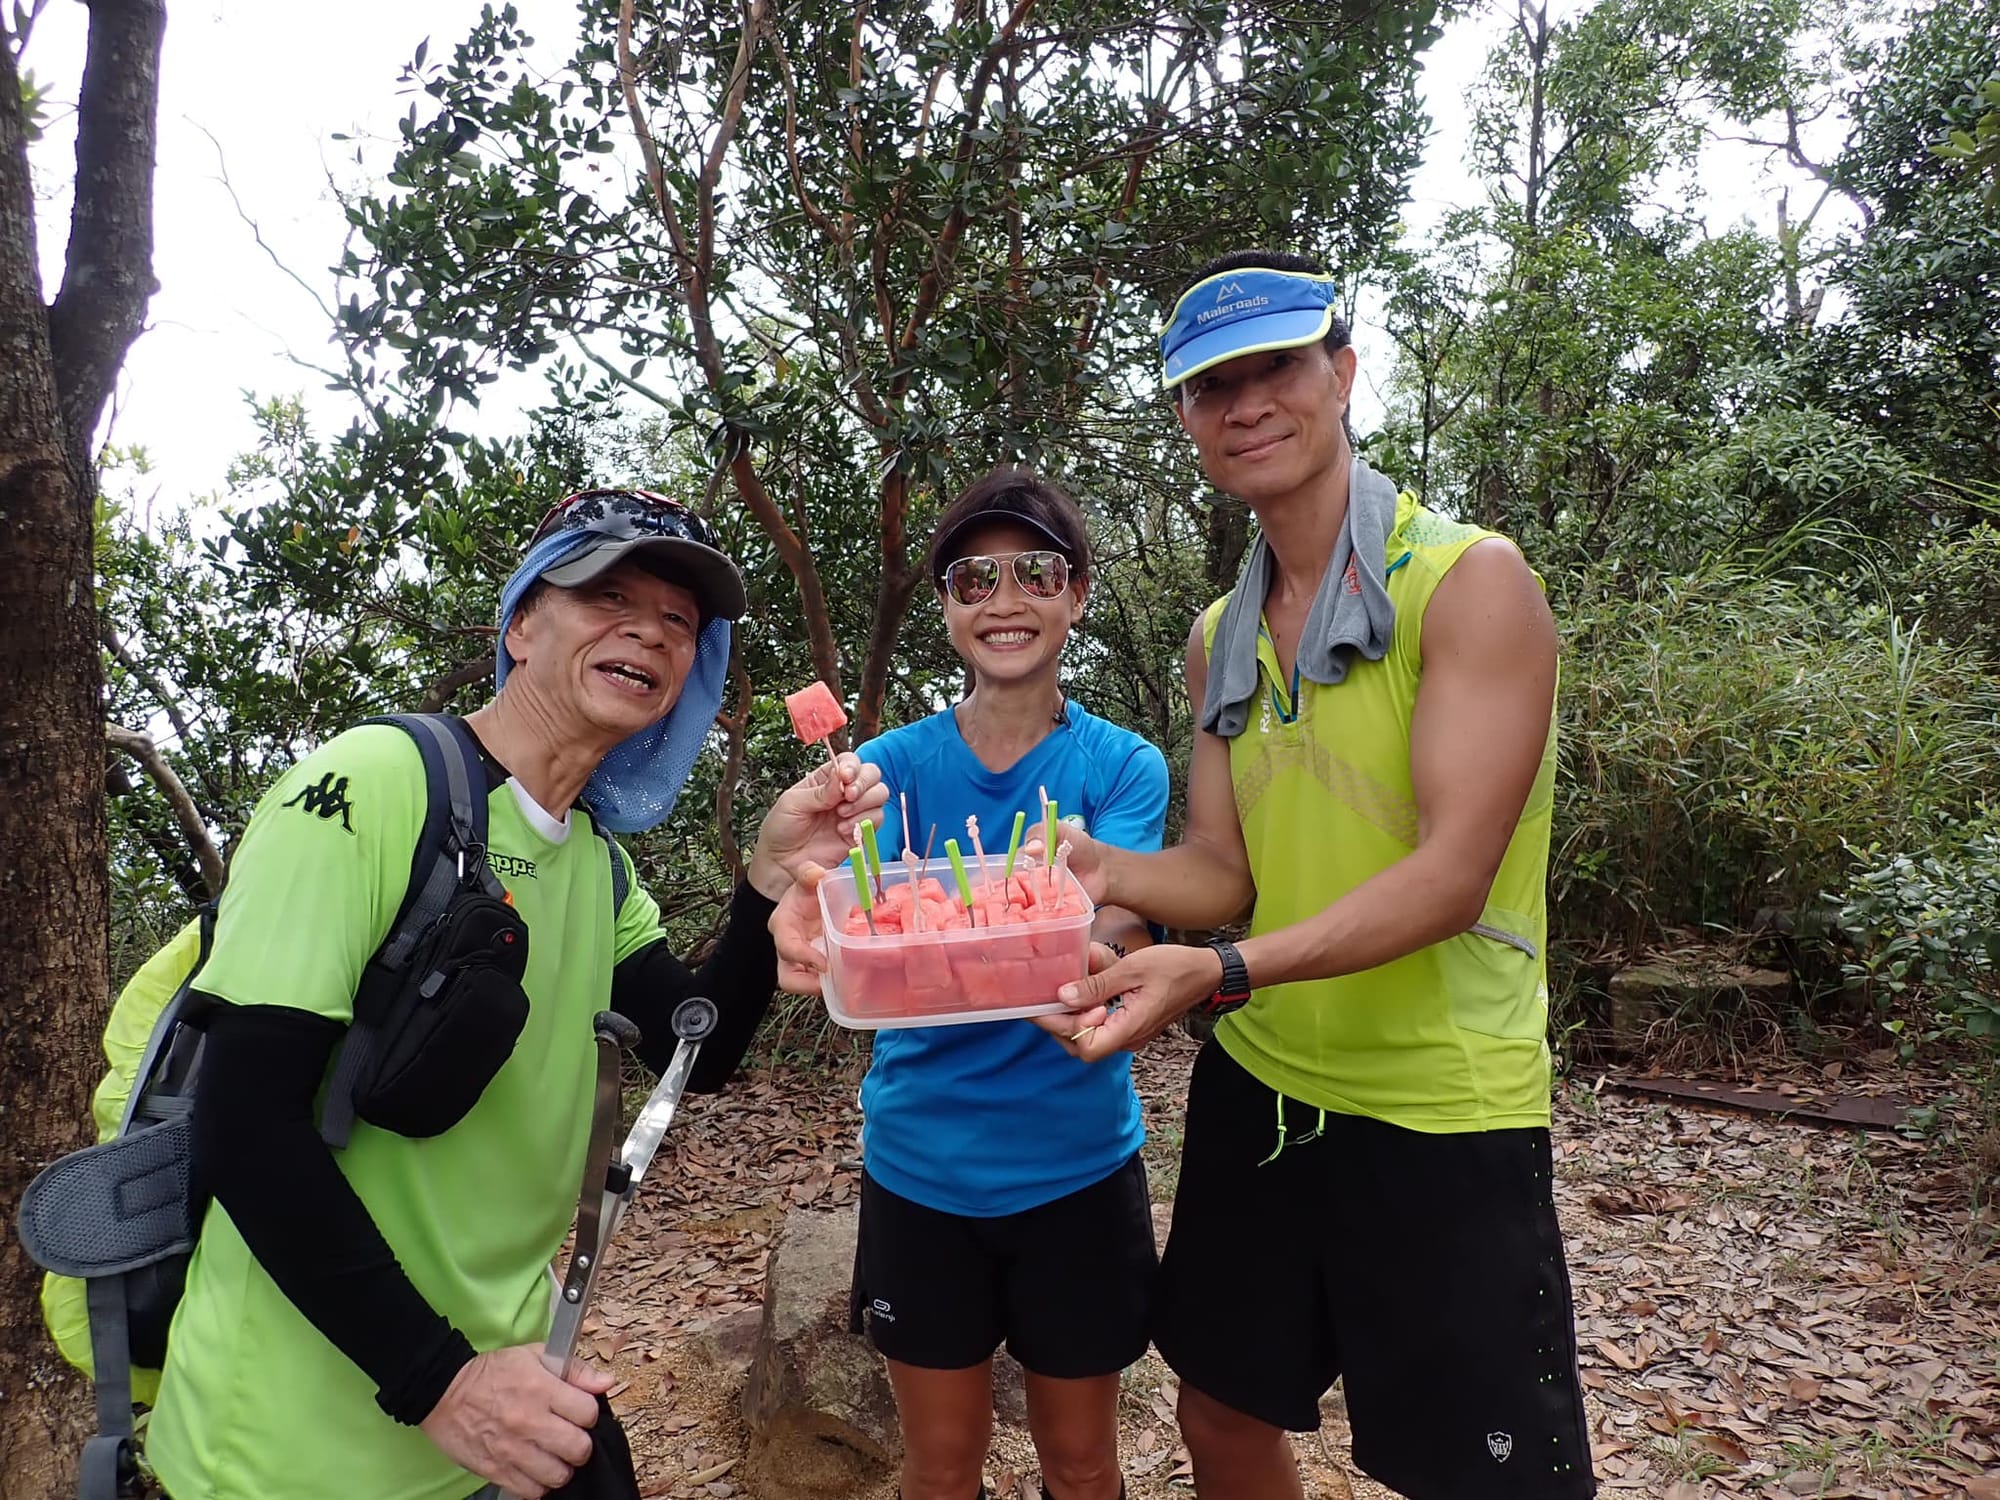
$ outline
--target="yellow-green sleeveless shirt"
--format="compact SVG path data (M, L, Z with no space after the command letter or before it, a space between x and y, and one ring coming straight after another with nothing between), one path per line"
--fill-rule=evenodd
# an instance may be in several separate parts
M1476 927L1361 974L1258 988L1249 1004L1220 1023L1218 1041L1236 1061L1275 1091L1329 1111L1375 1117L1406 1128L1441 1134L1549 1124L1551 1070L1547 1042L1546 893L1556 742L1553 712L1542 764ZM1267 633L1259 633L1259 689L1244 732L1229 742L1234 796L1258 893L1250 930L1253 937L1309 918L1416 848L1418 821L1410 768L1410 728L1421 672L1421 629L1431 594L1459 556L1492 532L1445 518L1402 495L1386 552L1388 590L1396 612L1391 648L1381 661L1355 660L1337 687L1303 682L1294 706ZM1218 600L1203 617L1204 647L1209 650L1224 602Z

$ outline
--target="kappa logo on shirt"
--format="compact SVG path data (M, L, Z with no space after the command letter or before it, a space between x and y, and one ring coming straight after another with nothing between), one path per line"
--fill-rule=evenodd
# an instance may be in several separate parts
M534 861L515 856L493 852L489 850L486 857L489 868L501 879L537 878L537 866Z
M353 833L350 817L353 805L347 798L348 778L328 771L316 785L306 787L293 798L284 803L285 807L302 806L308 814L315 814L323 821L339 816L345 832Z

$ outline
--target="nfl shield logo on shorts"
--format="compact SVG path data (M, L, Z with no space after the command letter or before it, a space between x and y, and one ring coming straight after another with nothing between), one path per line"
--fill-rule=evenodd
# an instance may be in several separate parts
M1513 1439L1511 1435L1503 1432L1491 1432L1486 1435L1486 1446L1495 1461L1504 1463L1510 1457L1513 1450Z

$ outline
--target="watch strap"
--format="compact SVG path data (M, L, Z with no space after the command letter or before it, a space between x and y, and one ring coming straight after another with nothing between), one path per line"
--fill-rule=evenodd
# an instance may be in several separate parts
M1211 941L1206 945L1219 956L1222 964L1222 977L1217 989L1203 1007L1211 1015L1225 1014L1247 1004L1252 994L1245 963L1233 943L1220 939Z

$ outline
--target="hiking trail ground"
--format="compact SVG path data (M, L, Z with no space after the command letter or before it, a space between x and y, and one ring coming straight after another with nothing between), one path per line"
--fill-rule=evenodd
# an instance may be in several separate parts
M1580 1360L1601 1492L1685 1500L1712 1495L2000 1498L2000 1218L1973 1205L1964 1167L1893 1133L1838 1131L1624 1095L1573 1077L1559 1092L1556 1114L1557 1193L1577 1305ZM778 1069L687 1103L621 1235L583 1345L626 1382L613 1398L631 1432L645 1496L695 1500L760 1500L770 1489L748 1465L739 1371L706 1356L691 1329L757 1307L770 1237L792 1207L851 1208L858 1194L855 1073ZM1192 1493L1173 1417L1174 1377L1152 1354L1125 1374L1121 1462L1133 1500ZM1149 1134L1146 1158L1163 1236L1195 1043L1175 1031L1147 1048L1136 1068ZM1324 1402L1324 1430L1294 1439L1310 1497L1372 1500L1392 1494L1352 1469L1339 1388ZM1024 1429L998 1425L985 1477L996 1500L1039 1496L1033 1450ZM855 1481L833 1471L798 1492L891 1500L893 1474Z

